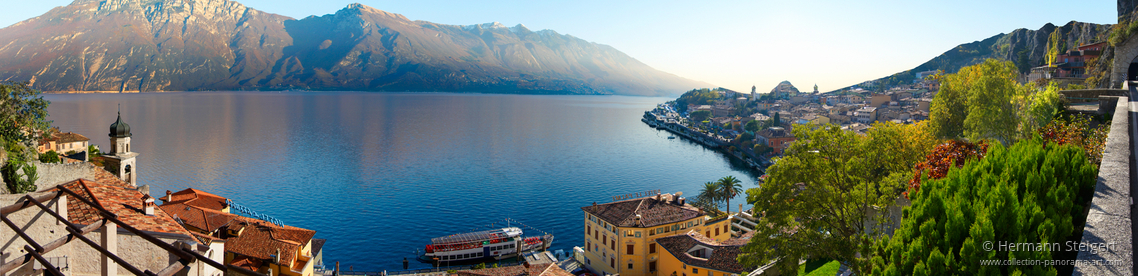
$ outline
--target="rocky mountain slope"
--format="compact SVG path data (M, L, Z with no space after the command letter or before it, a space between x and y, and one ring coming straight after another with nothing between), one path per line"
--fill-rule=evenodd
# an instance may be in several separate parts
M1043 64L1050 34L1057 29L1060 31L1063 45L1062 49L1071 49L1079 45L1106 41L1112 25L1108 24L1098 24L1072 21L1062 26L1056 26L1049 23L1036 30L1018 29L1006 34L1000 34L978 41L962 44L914 68L875 80L886 87L902 83L911 83L915 77L915 72L935 70L942 70L947 73L954 73L963 67L979 63L988 58L1007 60L1013 61L1022 73L1026 73L1032 68Z
M228 0L76 0L72 4L54 9L42 15L0 30L0 80L32 80L35 88L47 91L171 91L194 90L284 90L448 91L463 92L663 95L711 85L686 79L654 69L613 48L549 30L533 31L522 25L507 27L497 23L461 26L409 20L403 16L355 3L333 14L296 19L259 11Z

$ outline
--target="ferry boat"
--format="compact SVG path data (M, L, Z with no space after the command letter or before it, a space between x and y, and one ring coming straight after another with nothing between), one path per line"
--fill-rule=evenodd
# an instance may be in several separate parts
M541 251L548 249L552 242L553 236L548 234L536 237L523 237L522 229L515 227L508 227L497 229L451 235L443 237L433 238L430 245L426 245L424 253L418 257L421 262L432 263L457 263L487 260L499 260L514 257L526 252Z

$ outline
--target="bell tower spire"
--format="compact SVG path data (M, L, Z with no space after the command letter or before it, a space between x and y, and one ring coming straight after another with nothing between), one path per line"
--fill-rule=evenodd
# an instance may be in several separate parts
M130 143L132 134L129 125L122 121L121 110L121 105L120 103L115 122L110 125L109 130L109 134L111 146L111 150L108 155L104 156L104 169L113 173L121 179L126 182L136 186L137 176L135 169L136 160L135 158L138 154L131 151Z

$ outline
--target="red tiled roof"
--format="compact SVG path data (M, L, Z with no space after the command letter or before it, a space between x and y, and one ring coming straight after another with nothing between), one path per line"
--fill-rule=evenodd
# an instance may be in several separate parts
M79 179L68 182L61 185L77 193L82 197L89 200L110 212L117 215L119 220L126 224L143 231L158 232L183 235L192 240L199 242L194 236L166 213L156 208L153 215L145 215L143 207L143 195L129 185L110 174L110 177L114 180L105 182ZM103 219L95 208L86 204L79 200L68 200L68 218L72 223L81 224L90 224ZM102 171L106 176L96 172L96 178L107 179L110 173L96 168L97 171Z
M227 199L223 197L192 188L190 188L174 193L173 193L168 197L161 198L168 203L181 203L206 209L217 210L219 211L229 206L226 203Z
M230 263L230 264L247 269L254 271L258 271L262 264L261 260L244 256L236 256Z
M219 232L215 236L225 237L225 251L232 252L245 257L263 260L272 260L271 255L277 254L279 248L281 263L292 264L294 270L302 269L305 263L299 262L293 262L302 248L311 241L316 231L289 226L277 225L261 220L185 204L184 200L179 202L162 204L159 208L178 215L183 223L211 232L223 228L231 230L244 229L239 236L228 236Z
M233 215L235 219L228 227L245 227L239 236L226 238L225 251L264 260L272 259L271 255L277 254L275 250L280 249L280 257L281 263L291 264L296 258L299 252L311 239L316 231L287 226L278 226L265 221Z
M71 132L59 133L61 132L55 132L50 137L46 137L42 140L45 142L50 141L55 141L58 143L67 143L76 142L89 141L89 139L83 135Z
M167 203L158 207L167 213L181 220L184 224L189 225L202 230L208 233L213 233L220 228L228 224L233 220L232 215L223 212L191 207L178 201L178 203Z
M736 259L741 252L742 245L731 245L718 243L711 239L706 237L695 231L689 231L688 233L671 236L656 239L656 242L669 253L680 261L688 265L735 273L740 273L746 270ZM703 258L695 258L686 253L695 246L700 245L712 249L711 257Z
M653 197L641 198L583 207L581 209L619 227L649 227L683 221L703 216L698 208L687 205L670 204L665 200L657 200ZM635 218L640 214L640 224L636 225Z

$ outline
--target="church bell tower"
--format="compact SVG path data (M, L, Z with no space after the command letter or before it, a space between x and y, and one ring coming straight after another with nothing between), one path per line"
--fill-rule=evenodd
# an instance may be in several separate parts
M125 182L129 183L133 186L137 186L137 174L135 166L137 153L131 152L131 136L130 127L121 120L121 112L119 112L118 117L114 123L110 125L109 133L111 148L107 155L104 156L105 163L104 168L113 173Z

